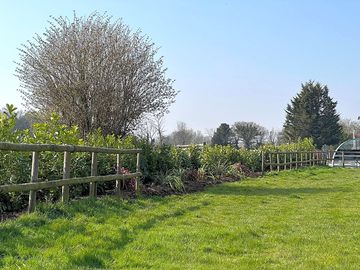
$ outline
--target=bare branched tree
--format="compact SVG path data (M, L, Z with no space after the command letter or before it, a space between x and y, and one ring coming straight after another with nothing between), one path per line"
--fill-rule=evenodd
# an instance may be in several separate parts
M166 112L170 104L174 102L177 93L172 86L173 81L165 76L166 70L163 66L163 57L157 58L158 50L147 36L143 35L140 31L132 32L129 27L121 21L112 22L112 18L105 14L94 13L87 18L74 15L72 19L65 17L53 18L43 36L36 35L33 41L29 41L20 48L20 61L15 73L22 83L20 90L28 108L37 111L43 115L49 115L49 111L59 113L66 124L75 124L79 126L84 135L100 127L105 135L111 133L122 136L133 130L145 114Z
M357 121L350 119L346 119L346 118L344 119L340 119L339 123L342 128L343 138L343 140L350 139L352 139L353 135L359 134L360 132L360 123Z
M154 120L155 128L156 129L159 142L160 145L163 145L164 141L164 136L165 130L164 126L165 122L164 118L162 114L158 114L154 116Z
M173 141L173 144L178 145L185 145L190 144L193 142L196 135L196 132L189 128L187 126L184 122L178 122L177 124L177 128L176 130L172 132L171 136Z
M270 131L268 131L267 139L268 143L275 145L278 145L279 141L279 134L280 132L275 130L273 127Z
M147 115L143 118L141 122L137 127L135 131L135 134L139 137L146 140L148 142L152 144L156 143L161 145L163 144L164 132L164 120L163 115L155 114L157 115Z
M177 145L181 145L198 144L208 143L211 139L206 136L203 135L201 131L196 131L192 129L187 127L186 123L180 121L180 122L177 123L177 128L169 135L163 138L165 142L165 144Z

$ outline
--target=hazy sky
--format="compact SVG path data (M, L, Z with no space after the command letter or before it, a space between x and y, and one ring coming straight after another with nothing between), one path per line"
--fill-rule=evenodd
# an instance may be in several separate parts
M32 39L35 33L42 34L48 25L49 16L71 16L74 10L79 15L89 15L92 11L107 12L116 19L120 18L134 30L139 28L152 39L155 44L161 47L159 54L164 56L165 65L168 69L168 76L176 80L175 87L180 92L166 119L166 131L171 132L176 126L177 121L183 121L191 128L203 131L208 128L216 128L222 121L232 124L236 121L254 121L268 128L281 129L285 116L284 109L290 100L300 89L301 83L312 79L328 85L331 95L338 103L338 110L342 117L356 119L360 112L359 104L360 68L360 1L320 1L314 0L282 1L278 0L256 1L217 1L213 0L201 1L146 1L134 0L122 1L108 0L94 1L69 0L47 1L1 0L0 5L0 107L9 102L19 106L22 101L18 92L19 82L14 74L20 44Z

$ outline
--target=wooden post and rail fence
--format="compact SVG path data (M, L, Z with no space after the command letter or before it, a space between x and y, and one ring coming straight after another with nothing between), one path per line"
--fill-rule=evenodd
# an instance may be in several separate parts
M22 192L29 191L29 199L28 212L34 212L36 204L36 191L43 189L48 189L58 187L62 187L61 201L65 203L69 201L69 185L89 183L90 186L89 191L89 197L96 197L97 183L101 182L116 181L116 194L121 195L121 182L127 179L135 178L135 190L137 190L137 184L138 178L142 175L140 169L140 155L142 151L141 149L122 149L84 146L70 145L36 144L20 144L0 142L0 150L7 151L32 152L32 161L30 182L26 183L2 185L0 187L0 192ZM63 179L38 182L39 162L39 153L44 151L55 152L64 152L63 175ZM87 177L79 177L71 178L70 174L71 154L77 152L84 152L91 153L91 175ZM98 176L98 170L97 153L116 154L116 174ZM126 154L137 154L136 169L136 173L121 174L120 170L121 166L121 160L120 156Z
M261 170L263 174L267 171L275 171L296 169L307 166L324 165L330 165L334 167L360 167L360 151L296 151L294 152L261 152Z
M121 196L121 182L127 179L135 179L135 192L137 189L138 183L138 179L142 174L140 170L140 159L141 149L124 149L84 146L70 145L38 144L20 144L0 142L0 151L9 151L32 152L32 162L30 180L28 183L0 185L0 192L24 192L29 191L29 199L28 212L34 212L36 204L36 192L43 189L49 189L58 187L62 187L61 200L64 204L69 201L69 185L89 183L89 197L97 197L97 183L101 182L116 181L116 186L115 190L117 195ZM348 151L337 151L335 154L331 151L324 152L320 151L298 151L296 152L261 152L261 170L263 174L267 171L274 171L298 169L305 166L326 165L330 165L340 167L360 167L360 152ZM63 179L38 182L39 162L39 153L44 152L64 152L63 173ZM90 176L84 177L70 177L71 153L84 152L91 153L91 172ZM98 176L98 164L97 157L98 153L112 154L116 154L116 174ZM136 154L137 158L136 165L136 172L127 174L121 174L121 159L119 155Z

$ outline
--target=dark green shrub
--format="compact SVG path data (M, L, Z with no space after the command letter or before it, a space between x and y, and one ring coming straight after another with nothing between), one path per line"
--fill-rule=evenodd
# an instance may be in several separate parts
M202 150L199 146L193 145L191 145L188 150L190 159L191 167L191 168L196 170L200 168L201 166L201 156Z

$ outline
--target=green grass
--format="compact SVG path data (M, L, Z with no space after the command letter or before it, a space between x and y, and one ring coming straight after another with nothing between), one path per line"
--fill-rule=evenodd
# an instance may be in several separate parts
M36 213L29 215L24 215L18 219L0 224L0 269L87 269L91 268L116 269L312 269L360 269L360 170L323 168L313 169L287 172L212 187L203 192L189 195L126 201L111 197L105 197L98 200L84 200L73 202L66 206L60 205L41 205Z

